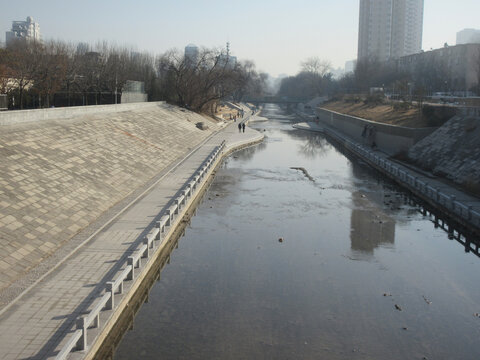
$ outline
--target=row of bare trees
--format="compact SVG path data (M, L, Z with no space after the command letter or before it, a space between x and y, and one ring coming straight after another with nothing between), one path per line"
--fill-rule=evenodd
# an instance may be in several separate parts
M292 98L313 98L317 96L323 96L331 93L334 82L331 71L332 69L331 63L327 60L323 60L317 57L311 57L301 63L301 70L297 75L284 78L281 82L277 95Z
M238 63L221 49L200 49L198 58L195 62L187 61L180 50L172 50L158 56L135 52L127 48L112 46L105 42L92 47L85 44L74 45L61 42L50 41L45 43L17 42L0 51L0 92L8 95L10 108L26 108L98 104L107 103L116 103L128 80L143 82L150 101L164 100L199 111L206 111L219 101L225 99L240 100L247 94L261 93L265 87L266 74L257 74L253 62Z
M256 72L254 63L250 61L239 63L222 50L214 49L201 49L196 60L192 62L190 58L185 58L182 53L177 50L170 51L162 55L158 60L159 74L165 98L170 102L190 108L196 111L211 112L216 104L223 99L231 99L239 102L245 95L258 96L265 90L267 75Z
M421 61L417 61L415 68L403 68L401 63L397 61L380 61L376 59L366 59L358 61L354 72L346 74L338 79L333 79L329 62L316 57L310 58L301 63L301 70L297 75L283 78L277 95L301 98L312 98L316 96L340 94L368 94L372 88L381 88L403 100L412 99L422 102L425 97L437 92L460 93L469 90L480 94L480 50L474 66L477 77L477 86L467 88L465 74L452 72L446 59L424 56Z
M449 70L450 66L447 59L430 57L424 56L421 61L418 61L413 69L408 66L408 70L396 61L381 62L376 59L368 59L360 60L357 64L354 72L347 74L337 82L339 92L348 93L368 93L370 88L384 88L402 98L409 96L417 97L428 96L435 92L442 92L457 93L464 92L468 90L480 93L480 52L478 58L477 85L467 89L465 73L459 74Z

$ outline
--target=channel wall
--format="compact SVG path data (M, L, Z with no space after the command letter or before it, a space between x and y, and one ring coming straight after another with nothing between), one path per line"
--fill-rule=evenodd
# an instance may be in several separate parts
M436 130L436 128L413 128L403 127L380 123L340 113L322 108L318 108L316 111L319 123L326 125L341 132L350 138L360 143L371 145L375 143L376 147L392 155L401 152L406 152L416 143ZM369 135L370 129L373 129L373 134Z

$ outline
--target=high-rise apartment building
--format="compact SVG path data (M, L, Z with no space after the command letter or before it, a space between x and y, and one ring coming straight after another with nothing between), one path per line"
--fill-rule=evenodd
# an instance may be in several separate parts
M456 43L457 45L464 44L476 43L480 43L480 30L476 29L472 29L471 28L467 29L464 29L456 33Z
M26 21L12 21L12 27L11 31L6 31L6 44L7 46L13 42L17 40L32 41L36 41L40 42L41 40L40 29L39 24L34 22L32 17L28 16Z
M185 48L184 54L187 65L191 67L195 67L197 64L199 60L199 49L196 45L192 44L188 44Z
M358 59L373 58L383 61L420 52L422 43L424 0L360 0L359 34L358 43Z

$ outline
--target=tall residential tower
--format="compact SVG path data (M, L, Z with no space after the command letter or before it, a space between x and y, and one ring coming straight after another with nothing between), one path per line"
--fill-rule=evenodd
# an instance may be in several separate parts
M423 16L424 0L360 0L359 34L358 43L358 59L373 58L383 61L420 52L422 44L423 20Z
M6 44L7 46L15 41L20 40L26 41L41 42L40 28L38 23L34 22L32 17L28 16L26 21L13 21L11 31L6 31Z

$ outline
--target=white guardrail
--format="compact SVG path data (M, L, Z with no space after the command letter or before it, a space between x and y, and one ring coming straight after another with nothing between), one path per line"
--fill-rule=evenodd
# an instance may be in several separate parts
M133 255L128 257L125 266L116 279L105 284L105 293L93 304L92 309L88 314L77 319L76 329L58 354L55 359L60 360L66 359L72 351L85 351L87 348L87 334L89 328L100 328L100 314L104 311L113 311L115 308L115 294L123 294L123 286L125 281L134 281L136 271L141 271L141 259L148 259L153 249L161 244L171 229L174 220L182 208L194 194L210 168L215 162L225 147L225 140L220 145L216 147L204 161L189 182L184 185L180 192L181 195L177 196L171 205L165 210L163 215L152 230L144 237L143 242L134 252Z
M354 152L359 154L373 163L382 168L401 182L413 188L434 202L441 205L449 211L474 225L480 229L480 213L472 209L472 207L456 200L455 196L441 192L439 188L435 188L417 177L412 175L407 171L401 168L393 162L379 156L374 152L344 137L329 129L325 128L324 131L329 135L341 142L349 149Z

